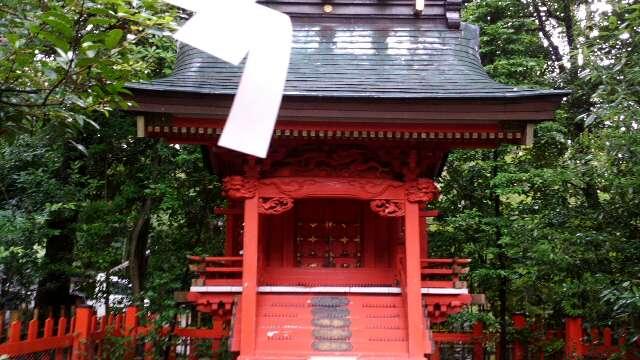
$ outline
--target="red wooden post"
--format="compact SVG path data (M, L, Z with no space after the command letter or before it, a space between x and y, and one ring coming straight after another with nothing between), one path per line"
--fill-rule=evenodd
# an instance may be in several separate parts
M513 343L512 350L512 360L524 360L526 355L525 352L525 347L523 343L521 338L517 337L516 338ZM526 318L524 314L519 313L512 315L513 326L516 331L525 329L527 325Z
M124 327L124 336L130 338L128 349L125 356L126 359L130 359L134 358L135 354L136 336L137 336L136 331L139 324L138 320L138 311L137 307L133 306L128 306L125 312Z
M38 318L38 310L36 309L35 308L32 320L28 323L27 338L28 341L36 340L37 338L39 325Z
M473 359L477 359L481 360L484 359L485 353L484 324L483 322L477 321L473 326L472 331L474 343L473 348Z
M11 343L19 342L20 341L21 333L21 322L20 320L16 320L11 323L8 334L8 342Z
M257 291L258 240L259 228L258 197L254 196L245 200L244 209L244 227L243 250L243 270L242 274L243 289L241 301L241 324L240 353L244 356L253 356L255 353L255 339Z
M58 320L57 336L64 336L66 333L67 329L67 318L65 317L63 312L62 315ZM63 349L57 349L55 350L55 354L54 356L55 360L63 360L64 358L64 353Z
M583 333L583 322L581 318L574 317L565 319L565 359L578 359L582 358L584 354Z
M87 306L81 306L76 308L73 332L74 330L74 338L72 352L72 360L89 360L93 359L90 333L91 325L91 320L93 313L92 308Z
M405 291L407 306L407 318L408 348L409 358L414 359L424 359L424 355L427 351L425 337L425 328L422 301L421 286L421 256L420 250L421 246L420 223L421 219L420 215L419 204L407 200L405 203L405 255L406 277Z
M603 345L607 350L611 350L613 346L613 335L612 330L610 327L606 327L603 331Z
M46 338L53 337L54 324L54 320L50 317L45 320L44 327L43 337Z

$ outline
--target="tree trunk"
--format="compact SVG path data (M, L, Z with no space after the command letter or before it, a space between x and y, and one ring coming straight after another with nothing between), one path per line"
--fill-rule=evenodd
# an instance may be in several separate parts
M61 308L66 309L66 313L70 314L70 307L76 304L76 299L69 294L71 282L69 268L73 262L73 253L75 242L75 231L74 226L77 220L78 215L77 211L68 209L60 209L51 213L47 223L47 228L53 231L53 235L46 239L44 261L44 272L38 283L35 300L35 306L42 309L51 308L54 316L59 316ZM78 151L66 141L62 146L62 158L56 177L62 187L70 186L72 156ZM74 199L63 198L57 200L67 202Z
M129 238L129 253L128 258L129 264L129 268L133 297L139 297L144 287L144 281L147 264L146 257L146 252L150 230L151 211L153 206L153 199L147 196L143 201L138 218Z
M71 306L75 305L75 298L69 294L70 288L71 280L67 267L72 265L73 260L74 238L73 224L76 222L77 215L75 212L71 213L63 211L47 222L48 228L57 232L46 240L44 260L45 272L38 283L35 300L35 307L43 309L50 308L54 311L54 316L58 316L61 308L67 309L67 315Z

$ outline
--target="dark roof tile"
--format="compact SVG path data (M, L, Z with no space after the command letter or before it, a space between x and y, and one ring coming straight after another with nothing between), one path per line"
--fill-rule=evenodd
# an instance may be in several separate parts
M430 26L418 20L398 23L371 20L358 25L347 22L340 22L318 19L317 24L294 17L294 36L290 66L284 96L408 98L432 99L489 98L506 98L536 96L554 96L568 94L562 90L548 90L526 89L500 84L488 77L481 64L478 53L479 38L477 27L463 23L460 29ZM128 84L130 89L208 94L235 94L243 66L233 66L192 47L182 44L179 51L174 72L171 76L153 81Z

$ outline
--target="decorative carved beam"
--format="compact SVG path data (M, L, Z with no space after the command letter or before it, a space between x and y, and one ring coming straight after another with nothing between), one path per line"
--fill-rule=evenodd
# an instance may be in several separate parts
M419 202L429 203L438 199L439 195L439 190L435 182L431 179L424 179L419 179L413 182L407 183L406 196L407 200L414 203Z
M241 176L231 176L223 179L223 195L229 198L236 199L246 199L253 198L256 194L257 188L257 184L256 180L252 179L248 179Z
M402 201L394 200L374 200L370 202L370 206L371 210L381 216L394 217L400 217L405 215L404 203Z
M283 213L293 208L294 200L290 198L284 197L279 197L275 198L260 198L258 205L259 212L262 214L266 214L275 215Z

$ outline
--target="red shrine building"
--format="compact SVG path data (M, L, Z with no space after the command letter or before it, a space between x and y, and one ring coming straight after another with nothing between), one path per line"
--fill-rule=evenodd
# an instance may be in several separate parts
M502 144L526 144L532 141L534 124L552 118L566 91L525 89L499 84L488 77L480 63L478 27L460 22L461 0L426 0L423 11L416 13L414 0L265 0L260 3L291 15L294 30L291 61L283 100L267 159L259 159L216 146L243 70L188 46L180 45L174 72L167 78L129 85L137 104L139 136L164 138L174 144L202 144L211 168L222 179L227 208L216 210L226 216L226 239L223 256L191 256L191 267L197 274L188 295L199 311L229 320L229 348L244 359L426 359L433 351L431 326L460 311L473 300L460 276L470 260L429 258L428 219L438 213L430 206L440 193L434 179L443 171L449 151L462 148L492 148Z

